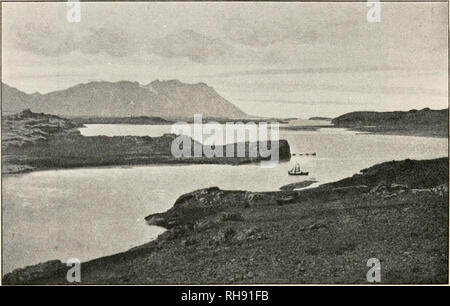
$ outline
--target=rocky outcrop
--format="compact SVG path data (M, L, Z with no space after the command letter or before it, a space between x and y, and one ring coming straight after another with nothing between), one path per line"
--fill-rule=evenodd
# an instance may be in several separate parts
M217 187L206 188L183 195L177 199L173 207L166 212L149 215L145 219L148 224L159 226L169 229L176 226L187 225L192 226L195 230L200 231L214 226L214 222L212 219L220 213L230 209L241 210L250 207L245 198L245 192L227 191L222 190ZM209 216L211 220L204 220ZM221 215L223 219L225 215Z
M61 118L57 116L40 113L34 113L27 109L19 113L2 117L2 149L5 150L12 146L23 146L37 143L46 140L53 135L58 134L80 134L77 128L82 127L83 125L71 120Z
M448 185L449 179L448 175L449 171L448 157L429 160L412 160L408 159L400 161L391 161L378 164L366 169L361 170L361 173L356 174L351 177L332 183L322 185L321 187L333 188L350 186L363 185L373 188L379 185L386 185L393 189L392 184L398 184L407 186L412 189L417 188L431 188L440 185Z
M30 281L38 279L67 268L68 267L59 260L51 260L46 262L31 266L27 266L27 267L15 270L5 275L1 281L5 284L28 284Z
M254 227L243 228L245 229L236 230L232 227L228 227L222 228L213 235L209 243L214 245L225 244L242 244L247 243L251 241L268 239L268 236L264 234L264 232L258 227L252 226Z
M392 198L409 191L409 187L407 185L401 184L397 184L393 183L389 185L385 184L380 184L370 190L370 193L375 194L385 199Z
M150 215L145 218L147 224L159 226L169 229L178 226L187 225L195 230L200 230L215 227L215 223L219 223L227 221L243 221L244 219L242 212L251 207L293 204L300 200L297 192L282 191L278 192L255 192L233 191L222 190L216 186L204 189L198 190L181 196L177 199L173 207L164 213L158 213Z
M411 193L416 194L424 194L422 193L436 194L440 196L441 197L448 197L449 188L448 185L440 185L432 188L412 189L410 191Z
M448 185L441 185L429 188L418 188L410 189L407 185L401 184L396 184L394 183L390 185L381 184L371 189L370 193L379 196L384 199L388 199L396 197L404 193L409 192L413 194L433 194L437 195L441 197L448 197Z
M285 185L279 188L281 189L279 190L290 191L307 187L313 184L319 182L315 180L306 180L304 181L298 182L290 184Z

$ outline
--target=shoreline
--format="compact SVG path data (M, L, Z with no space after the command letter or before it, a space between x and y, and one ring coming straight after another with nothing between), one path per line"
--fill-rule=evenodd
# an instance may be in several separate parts
M160 163L136 164L119 164L109 165L87 166L71 167L39 168L28 171L21 172L17 172L1 173L2 177L17 176L32 173L50 171L62 171L66 170L89 169L130 169L136 167L161 167L170 166L177 167L188 166L209 165L226 166L237 167L243 165L249 165L259 167L258 162L251 161L238 163L218 163L213 161L210 163L205 162L201 163L195 162L183 162L179 163L175 161L173 162ZM290 160L281 160L280 164L288 163Z
M348 178L309 189L294 191L253 192L234 190L224 190L214 187L194 191L180 196L171 208L165 212L150 215L145 218L148 224L164 227L166 231L154 240L121 253L94 259L81 264L82 284L167 284L278 283L365 283L365 260L374 254L372 248L376 246L376 255L384 260L384 283L442 283L447 281L448 271L448 196L448 157L431 160L407 160L378 164ZM9 272L2 278L5 284L66 284L65 275L67 268L64 263L56 260ZM349 268L339 272L328 270L341 266L341 260L349 262ZM414 261L409 255L410 251L415 253ZM317 260L321 262L320 266L313 265ZM421 240L422 244L410 245ZM394 168L396 176L390 175Z
M345 127L346 129L357 132L360 132L356 134L364 134L379 135L400 136L414 137L427 138L431 138L448 139L448 135L434 134L423 134L416 132L409 133L411 132L409 131L374 131L366 130L361 128L357 128ZM337 127L340 128L342 127Z
M128 164L119 164L103 165L81 166L76 166L48 168L38 168L32 169L28 171L18 172L1 172L2 177L6 177L10 176L21 175L31 173L49 171L74 170L79 169L123 169L138 167L149 167L172 166L184 166L207 165L217 165L230 166L235 167L243 165L253 165L256 167L260 161L242 161L234 163L221 163L213 160L210 162L196 162L198 161L180 162L175 161L171 162L160 162ZM280 163L288 163L290 160L281 160Z

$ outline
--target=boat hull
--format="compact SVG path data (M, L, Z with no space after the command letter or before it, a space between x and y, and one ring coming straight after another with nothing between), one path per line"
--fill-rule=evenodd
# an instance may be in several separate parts
M303 176L301 175L305 176L309 175L309 172L302 172L296 173L288 171L289 176L290 175Z

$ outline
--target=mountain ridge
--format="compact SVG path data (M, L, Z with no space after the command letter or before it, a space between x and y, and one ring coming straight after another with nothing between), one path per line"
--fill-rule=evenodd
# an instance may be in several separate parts
M233 104L218 94L215 89L204 83L184 83L178 80L168 80L164 81L156 80L145 85L131 81L119 81L115 82L103 81L95 81L77 84L66 89L54 91L44 94L28 94L2 82L2 104L4 113L15 113L27 109L37 112L47 113L64 116L92 116L115 117L144 116L175 117L191 117L195 114L199 113L206 117L233 118L241 118L249 116Z

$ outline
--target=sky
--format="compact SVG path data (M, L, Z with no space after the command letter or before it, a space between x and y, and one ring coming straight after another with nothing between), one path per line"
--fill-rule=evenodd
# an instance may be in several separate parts
M45 93L96 80L114 81L127 80L147 84L154 80L176 79L190 83L203 82L213 87L222 96L249 114L258 116L307 118L313 116L335 117L350 111L367 110L381 111L419 109L426 107L437 109L448 107L448 67L447 58L448 12L447 3L381 3L380 22L369 23L366 17L369 9L365 3L302 3L184 2L126 3L112 2L92 3L81 3L81 22L69 23L66 17L68 8L65 3L2 3L2 80L7 84L29 93L38 92Z

